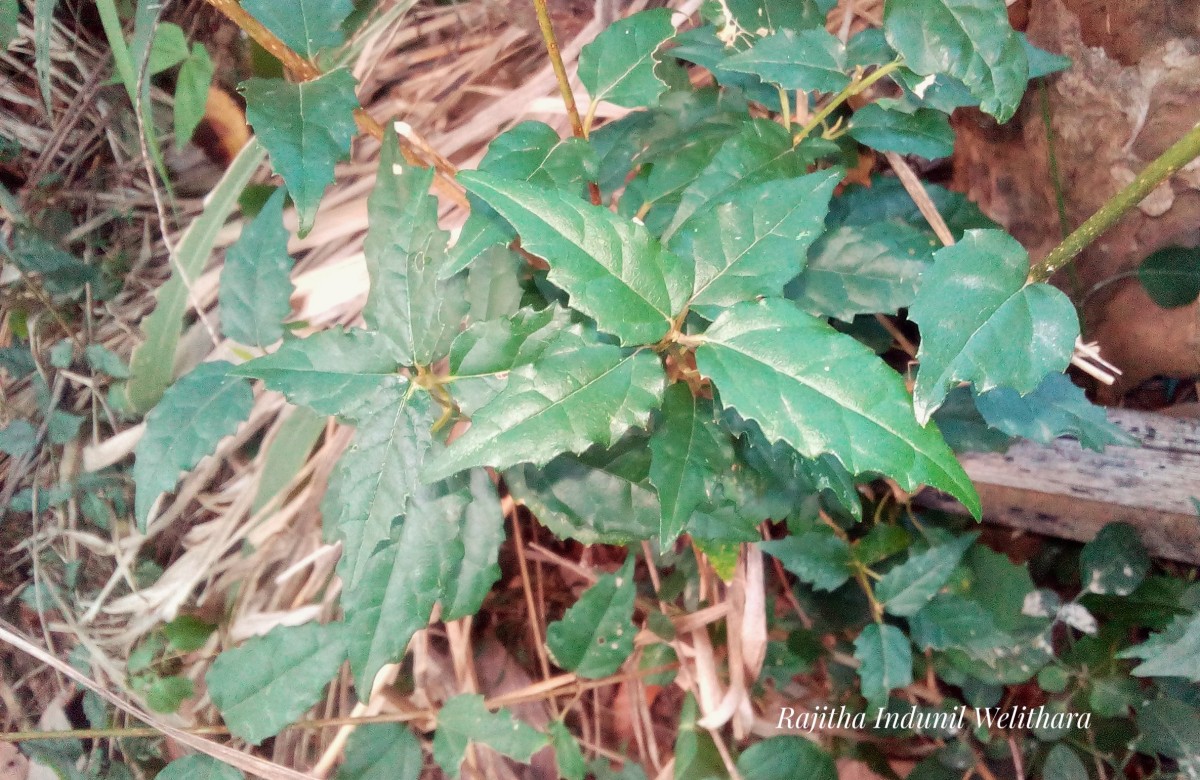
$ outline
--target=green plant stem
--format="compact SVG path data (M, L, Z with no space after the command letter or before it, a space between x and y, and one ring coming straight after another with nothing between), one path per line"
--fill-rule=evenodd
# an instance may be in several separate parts
M819 126L840 106L850 98L864 91L884 77L895 71L902 65L902 61L896 60L878 68L869 75L864 77L855 78L851 83L835 96L806 123L793 139L793 145L797 145L810 135Z
M1111 198L1094 214L1073 232L1032 269L1029 278L1033 282L1044 282L1069 263L1083 250L1115 224L1124 214L1135 206L1160 184L1200 154L1200 125L1197 125L1139 173L1131 183Z

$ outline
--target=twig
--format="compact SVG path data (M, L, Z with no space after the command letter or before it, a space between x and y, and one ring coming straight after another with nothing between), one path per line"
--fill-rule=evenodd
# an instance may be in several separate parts
M1200 125L1197 125L1140 172L1131 183L1112 197L1096 212L1065 239L1040 262L1033 267L1029 277L1031 281L1046 281L1056 272L1068 264L1083 250L1109 229L1128 211L1138 204L1158 186L1200 154Z

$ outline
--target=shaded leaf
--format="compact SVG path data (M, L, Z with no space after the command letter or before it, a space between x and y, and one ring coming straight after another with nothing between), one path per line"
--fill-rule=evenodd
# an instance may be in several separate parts
M837 92L850 84L850 77L846 72L846 53L844 45L834 36L821 27L798 32L788 29L783 29L757 41L747 50L726 59L721 65L722 69L753 74L786 90Z
M819 591L833 591L843 584L852 576L851 561L851 551L847 542L833 533L828 527L821 526L796 536L790 536L781 540L760 542L761 549L779 560L786 569Z
M224 651L215 659L205 677L208 693L231 732L255 746L296 720L321 699L323 692L346 658L345 625L341 623L324 624L308 623L300 626L278 626L263 636L251 638L239 647Z
M584 678L595 679L606 677L616 672L632 652L636 628L631 621L636 591L633 575L635 556L629 554L623 566L616 573L601 575L566 612L561 620L550 623L547 627L546 645L557 665Z
M665 548L681 533L694 510L703 502L711 481L731 468L734 462L732 439L716 422L711 400L696 398L685 384L678 383L668 388L663 405L661 423L650 439L651 460L649 477L658 494L661 509L660 544Z
M156 775L156 780L242 780L245 776L241 771L210 756L202 754L192 754L172 761Z
M418 780L423 769L424 759L420 742L409 728L397 723L371 723L358 726L350 736L345 748L345 757L336 774L336 780Z
M1023 44L1009 23L1004 0L887 0L884 9L884 28L888 41L903 57L906 65L920 75L945 74L962 81L981 102L981 108L1003 123L1013 115L1025 90L1029 69Z
M549 280L570 294L572 307L594 319L599 329L617 336L623 344L654 344L666 334L675 315L679 313L691 292L693 279L691 268L660 245L643 226L621 218L611 212L555 191L476 172L463 174L459 178L469 190L485 200L517 229L525 249L546 259L550 265Z
M251 78L239 87L246 100L246 116L257 137L269 154L274 169L284 180L297 209L300 237L305 236L312 228L320 200L327 186L334 181L334 165L347 155L356 130L353 112L359 105L355 92L356 81L347 69L337 69L311 81L291 83L278 79Z
M995 230L970 230L959 243L936 251L934 263L923 275L920 289L908 314L921 328L922 337L918 353L919 366L914 391L914 406L919 420L927 421L956 382L971 381L980 394L997 387L1009 387L1022 394L1034 391L1048 373L1061 373L1068 364L1080 329L1073 304L1062 292L1045 283L1026 284L1030 264L1025 250L1008 234Z
M549 737L554 753L559 776L565 780L584 780L587 771L585 761L577 740L570 732L562 720L554 720L549 725Z
M1141 677L1183 677L1194 683L1200 682L1200 612L1189 615L1179 615L1164 631L1153 634L1143 643L1118 653L1117 658L1141 658L1143 662L1133 669L1131 674Z
M188 143L205 114L208 97L214 71L214 66L203 44L197 42L192 44L190 53L181 66L177 76L174 97L174 129L176 146L181 147Z
M370 690L375 676L385 664L401 661L413 634L427 625L435 604L441 602L443 620L452 620L475 613L500 573L497 564L498 549L503 537L503 517L495 487L484 471L476 470L441 482L414 487L402 509L389 519L390 533L385 544L366 561L362 576L342 595L346 617L348 655L359 690Z
M1013 640L1008 634L997 628L991 614L978 603L952 593L943 593L937 595L909 616L912 639L919 647L937 650L960 649L970 654L990 652L1012 644Z
M401 152L394 128L389 128L384 140L376 182L368 200L369 227L363 246L371 286L362 316L369 327L386 335L398 346L402 364L427 366L446 355L468 309L463 277L442 278L447 259L448 234L437 226L437 200L428 193L435 170L408 165Z
M90 366L95 370L116 379L128 378L130 374L128 367L115 352L99 344L89 344L85 349L85 356Z
M1050 751L1043 766L1043 776L1060 780L1087 780L1090 776L1087 769L1074 750L1064 744L1058 743Z
M1126 523L1117 522L1105 525L1092 540L1085 545L1080 555L1081 579L1085 592L1126 596L1132 593L1143 580L1150 567L1150 558L1134 527Z
M1103 408L1092 404L1086 397L1084 391L1063 374L1048 374L1035 391L1023 396L1009 388L996 388L976 398L975 403L987 424L1009 435L1023 438L1047 445L1063 435L1076 438L1082 446L1100 452L1108 445L1139 446L1139 441L1111 422Z
M240 423L248 418L253 404L253 395L248 383L243 378L230 374L231 365L222 360L199 365L167 390L158 404L146 417L146 430L135 450L135 461L132 472L136 487L135 512L139 529L145 531L152 506L160 494L174 489L182 472L192 470L203 457L213 453L221 440L235 431Z
M26 420L16 419L0 430L0 452L15 457L23 456L33 451L37 438L37 432L33 425Z
M1151 254L1142 261L1137 270L1138 279L1149 296L1162 308L1176 308L1192 304L1200 295L1200 248L1167 247Z
M929 159L948 157L953 153L955 135L946 114L932 109L918 108L906 110L901 102L882 99L865 106L855 112L848 128L849 135L860 143L880 151L890 151L906 155L915 155Z
M824 26L826 15L835 3L830 0L727 0L723 5L737 25L747 32L758 35L766 35L782 29L801 30L819 26Z
M46 292L52 295L70 295L82 290L85 284L97 284L100 280L99 269L80 260L70 253L61 249L42 235L31 230L18 227L12 233L11 248L0 242L0 255L5 256L26 273L39 275Z
M339 45L345 40L340 26L353 9L352 0L292 0L286 3L275 0L242 0L242 7L263 24L293 50L310 60L315 58L320 49Z
M1137 745L1138 752L1153 754L1158 753L1172 758L1183 759L1200 755L1200 710L1175 699L1167 698L1157 698L1137 708L1136 724L1141 733L1141 739Z
M947 582L967 549L979 535L971 532L947 543L935 546L921 553L911 554L906 562L889 570L877 584L875 588L876 597L892 615L911 616L928 603Z
M861 663L858 671L863 696L874 706L883 705L890 691L907 686L912 682L912 655L909 640L901 630L889 624L871 623L866 626L854 643L855 650L854 657Z
M514 719L508 710L502 709L492 713L484 705L483 696L466 694L453 697L446 702L438 714L438 725L433 742L434 757L440 767L452 778L458 778L460 766L470 743L481 743L519 762L528 762L533 754L548 744L547 737L521 721Z
M738 772L744 780L793 780L798 777L807 780L836 780L838 774L832 758L815 743L803 737L790 735L782 735L761 740L750 746L738 757L737 764Z
M231 339L247 346L266 347L283 337L283 321L291 312L290 298L294 288L289 276L294 262L286 250L290 234L283 224L284 189L276 189L256 217L246 225L236 243L228 249L220 277L219 306L222 331Z
M695 265L695 283L690 306L715 316L716 308L765 296L780 296L785 284L801 273L809 247L823 231L829 199L841 176L840 170L833 169L801 177L770 182L738 190L729 202L704 212L673 236L669 249L684 257L690 257Z
M782 299L759 302L740 304L727 310L705 334L695 354L700 372L714 381L723 403L736 409L741 416L756 421L770 441L783 440L809 459L830 452L852 473L879 472L897 480L908 491L924 483L955 495L978 515L980 500L935 427L916 425L902 380L863 345Z
M606 101L625 107L634 108L653 105L667 88L666 83L655 74L655 51L674 34L670 9L658 8L640 12L612 23L580 51L578 75L593 102Z

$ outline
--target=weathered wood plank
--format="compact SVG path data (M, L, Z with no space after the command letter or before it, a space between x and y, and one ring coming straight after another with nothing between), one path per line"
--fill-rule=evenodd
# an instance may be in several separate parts
M1192 497L1200 497L1200 421L1129 410L1110 410L1110 419L1142 442L1142 447L1108 447L1102 454L1082 449L1076 442L1064 439L1045 447L1029 442L1019 442L1006 453L973 453L960 456L963 466L978 488L983 502L985 520L1054 537L1087 541L1109 522L1122 521L1135 525L1153 556L1200 564L1200 519ZM921 495L920 503L965 513L961 505L943 496Z

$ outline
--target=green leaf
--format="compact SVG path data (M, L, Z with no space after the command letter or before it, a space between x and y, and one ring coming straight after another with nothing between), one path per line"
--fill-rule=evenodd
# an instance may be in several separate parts
M851 550L847 542L833 533L828 527L820 526L801 534L774 541L767 541L759 543L761 549L779 560L787 570L820 591L833 591L843 584L852 576L851 561Z
M669 248L681 256L694 260L695 282L690 306L710 313L721 307L766 296L780 296L785 285L800 273L809 247L824 230L824 222L830 197L841 176L840 170L834 169L796 178L770 182L736 191L729 202L702 213L674 235Z
M340 26L353 9L352 0L294 0L284 3L273 0L243 0L242 7L263 24L293 50L312 61L321 49L340 45L345 40Z
M1137 709L1136 725L1141 733L1141 740L1137 746L1138 752L1151 754L1158 753L1172 758L1183 759L1200 755L1200 710L1172 698L1158 698L1147 703Z
M556 130L542 122L526 121L499 135L491 142L477 169L510 180L528 181L535 184L578 192L582 190L588 175L596 169L595 154L587 142L573 137L561 138ZM473 194L470 198L471 210L455 244L449 251L449 261L442 271L443 276L449 276L467 267L489 247L506 244L516 237L514 229L489 206Z
M800 736L782 735L761 740L750 746L738 757L737 764L738 772L744 780L793 780L798 777L807 780L836 780L838 773L832 758L814 742Z
M923 274L921 285L908 316L921 327L922 337L918 353L919 366L914 391L914 405L918 420L925 422L942 403L949 389L957 382L974 382L978 394L999 387L1010 387L1023 395L1035 390L1048 373L1061 373L1069 363L1079 328L1074 306L1064 293L1045 283L1027 284L1029 265L1027 252L1010 235L998 230L970 230L958 244L936 251L934 264Z
M190 615L180 615L163 626L164 633L171 647L181 652L193 652L203 647L217 626Z
M978 411L971 387L963 385L951 390L942 406L931 417L938 426L946 441L955 452L1005 452L1015 439L989 426Z
M723 404L735 408L742 417L756 421L770 441L784 440L804 457L814 458L828 452L838 459L851 473L878 472L897 480L906 491L925 483L956 496L978 516L980 503L972 485L933 425L922 427L915 422L903 380L863 345L786 301L769 299L759 303L743 303L728 309L706 333L695 354L700 372L715 382Z
M17 458L32 452L36 444L37 432L33 425L24 419L16 419L0 430L0 452Z
M876 175L871 178L869 186L853 185L846 187L840 195L830 202L829 225L849 225L866 226L885 222L902 223L927 233L933 240L935 236L913 199L898 179ZM984 229L997 227L996 223L986 217L975 204L962 195L937 185L926 183L925 190L957 239L966 230L974 228Z
M76 294L88 283L95 284L100 281L99 267L85 263L70 253L63 250L40 234L28 229L18 227L13 231L11 248L0 242L0 257L6 257L26 273L39 275L45 291L54 296Z
M1080 556L1081 578L1085 593L1110 594L1128 597L1143 580L1150 567L1150 558L1134 527L1126 523L1116 522L1105 525L1095 537L1084 546Z
M0 0L0 49L6 49L15 40L18 33L18 25L20 13L20 6L18 0Z
M354 589L362 577L373 552L390 537L393 520L405 512L406 502L419 486L419 469L432 443L431 428L437 417L434 403L425 392L408 392L405 383L384 388L363 405L368 411L357 418L354 439L334 468L321 508L326 539L342 541L343 550L337 567L347 589Z
M632 653L636 628L631 621L636 593L633 575L635 558L631 553L617 573L601 575L566 612L562 619L548 624L546 645L557 665L586 679L599 679L615 673Z
M490 466L499 469L526 462L541 465L562 452L581 452L596 442L607 448L630 427L646 427L650 412L659 405L666 381L660 362L652 352L644 350L631 351L600 343L580 343L573 339L541 356L536 363L514 369L504 390L473 416L471 428L425 466L425 479L435 481L472 466Z
M189 55L188 45L184 32L178 25L166 22L157 25L149 53L149 59L145 69L147 77L159 74L184 61Z
M667 84L654 73L657 59L653 56L660 46L674 34L670 9L659 8L640 12L611 24L580 51L578 74L594 104L602 100L625 107L634 108L653 105L667 88Z
M975 602L953 593L943 593L937 595L909 617L912 639L919 647L937 650L959 649L969 654L989 653L998 649L1011 646L1015 640L997 627L991 613Z
M854 657L860 662L859 673L862 694L873 707L885 704L889 691L912 684L912 655L909 640L899 628L888 624L872 623L866 626L854 643L855 650Z
M1118 653L1117 658L1140 658L1143 662L1133 669L1131 674L1141 677L1182 677L1196 683L1200 682L1200 613L1177 616L1165 631L1154 633L1146 642Z
M886 0L884 11L884 30L889 43L902 55L907 66L920 75L945 74L960 80L981 102L981 108L1003 123L1012 117L1025 91L1029 70L1023 44L1009 23L1004 0Z
M253 393L245 380L230 373L231 365L223 360L200 365L169 388L160 402L146 417L146 430L135 450L135 461L132 473L136 487L135 512L139 529L145 531L152 507L159 495L174 489L181 473L195 467L203 457L213 453L221 440L235 431L240 423L248 418L253 402Z
M336 416L352 422L377 416L380 410L373 403L382 392L389 396L401 394L407 386L407 380L398 374L397 348L380 334L361 330L343 330L335 328L317 332L305 339L286 339L275 352L237 367L230 372L235 375L262 379L268 388L282 393L294 404L307 407L322 415Z
M287 725L294 722L320 700L327 684L337 673L346 657L345 623L324 624L308 623L297 626L278 626L263 636L251 638L238 648L226 650L215 659L205 677L208 693L232 734L255 745L276 734Z
M255 497L251 507L251 514L256 513L279 495L301 471L319 437L325 432L327 419L306 407L298 407L290 412L267 444L262 463L262 469Z
M465 294L469 320L473 322L484 322L501 318L510 318L520 309L525 292L521 282L526 270L526 263L523 257L506 247L497 245L484 250L475 260L468 271Z
M518 230L525 250L547 259L550 266L549 280L570 294L572 307L596 320L598 329L617 336L623 344L654 344L664 336L691 293L693 284L692 268L665 249L642 226L560 192L522 182L507 181L484 173L462 173L459 178L469 191L484 199Z
M1200 248L1167 247L1151 254L1142 261L1138 268L1138 279L1148 294L1158 306L1168 309L1191 305L1200 295Z
M89 344L85 349L85 356L90 366L95 370L116 379L128 378L130 374L128 367L117 354L100 344Z
M703 502L714 478L732 468L735 459L731 437L716 423L713 405L709 399L697 399L685 384L677 383L668 389L663 403L661 423L650 439L650 447L652 454L649 476L658 493L661 511L660 544L665 548L682 532L694 510Z
M726 0L720 10L727 10L735 23L746 32L757 35L766 35L782 29L801 30L825 25L826 13L837 3L830 0Z
M948 581L965 552L979 535L971 533L956 538L950 542L932 547L924 552L910 555L906 562L888 571L875 587L875 596L882 602L889 613L902 616L911 616L926 605Z
M424 759L420 742L409 729L398 723L375 723L360 725L351 735L345 747L345 759L337 771L336 780L418 780L423 769Z
M47 115L52 115L51 64L50 43L54 20L54 15L58 0L35 0L33 5L34 21L34 39L35 69L43 102L47 109Z
M1029 71L1029 80L1040 78L1069 68L1073 63L1070 58L1041 49L1030 42L1025 33L1017 32L1028 59Z
M895 313L911 304L916 295L922 273L927 267L932 256L933 242L928 234L902 223L885 222L868 225L841 226L827 232L812 246L803 272L786 287L786 295L807 311L849 322L858 314Z
M155 780L244 780L244 775L241 771L210 756L202 754L192 754L175 760L162 769L156 776Z
M402 155L394 129L389 128L385 136L375 186L368 199L369 229L363 246L371 286L363 314L368 327L386 335L399 347L401 363L408 365L428 366L445 356L468 310L463 277L441 278L447 259L448 234L437 226L437 201L428 193L435 170L410 166Z
M47 428L47 438L50 443L58 445L63 445L75 438L82 423L85 418L81 415L76 415L56 409L50 413Z
M334 165L348 155L356 129L353 112L359 105L355 92L356 81L347 69L337 69L308 82L291 83L276 79L251 78L239 87L246 100L246 115L258 138L269 154L275 171L282 177L296 206L299 222L299 234L302 238L311 230L324 189L334 180Z
M192 697L195 693L192 681L185 677L173 675L155 678L146 692L146 703L152 711L160 713L176 713L183 702Z
M1087 780L1090 776L1086 767L1076 753L1065 744L1058 743L1050 751L1042 768L1042 776L1048 778L1055 778L1055 780Z
M786 90L818 91L831 93L838 92L850 84L850 76L845 72L847 68L845 47L839 39L822 28L798 32L788 29L781 30L759 40L749 49L726 59L721 65L722 69L755 75Z
M907 110L901 101L882 99L856 110L848 128L849 135L860 143L880 151L890 151L907 155L915 155L929 159L948 157L953 153L955 135L946 113L926 108L914 108Z
M433 755L439 766L452 778L458 778L460 767L470 742L481 743L519 762L527 763L536 752L548 744L547 737L523 722L515 719L505 708L492 713L484 706L484 696L465 694L452 697L446 702L438 714L438 725L433 742Z
M630 437L613 450L591 451L580 457L569 455L558 456L540 469L526 465L505 471L505 479L514 497L527 505L540 522L559 538L576 540L585 544L623 544L653 538L661 526L659 500L646 481L650 465L645 438Z
M193 43L190 54L183 62L177 76L174 97L174 129L176 146L182 147L190 141L198 125L205 115L208 97L214 71L214 66L203 44Z
M1100 452L1108 445L1139 446L1138 440L1110 422L1103 408L1092 404L1086 397L1084 391L1063 374L1048 374L1035 391L1023 396L1010 388L997 388L978 397L975 402L987 424L1008 434L1048 445L1060 436L1073 436L1084 447Z
M688 691L685 696L681 710L675 745L674 756L676 766L674 780L706 780L710 778L722 777L725 773L723 761L709 732L696 724L700 716L698 705L694 695Z
M549 740L554 751L557 768L560 777L566 780L584 780L586 775L586 764L578 742L568 729L562 720L554 720L549 725Z
M291 233L283 226L283 209L286 191L277 189L252 221L246 225L236 243L229 248L221 274L219 298L221 328L228 337L244 345L266 347L283 337L283 321L291 312L290 298L294 288L289 277L293 262L286 249Z
M880 523L871 528L868 534L854 542L852 550L853 559L866 566L871 566L908 548L912 544L912 539L908 531L899 526Z
M427 625L435 604L441 602L443 620L452 620L474 613L500 573L497 564L498 549L503 537L503 518L494 484L481 469L444 481L415 488L401 511L396 513L388 542L366 562L364 574L346 590L342 598L348 626L348 655L359 690L368 691L381 666L401 660L413 634Z

